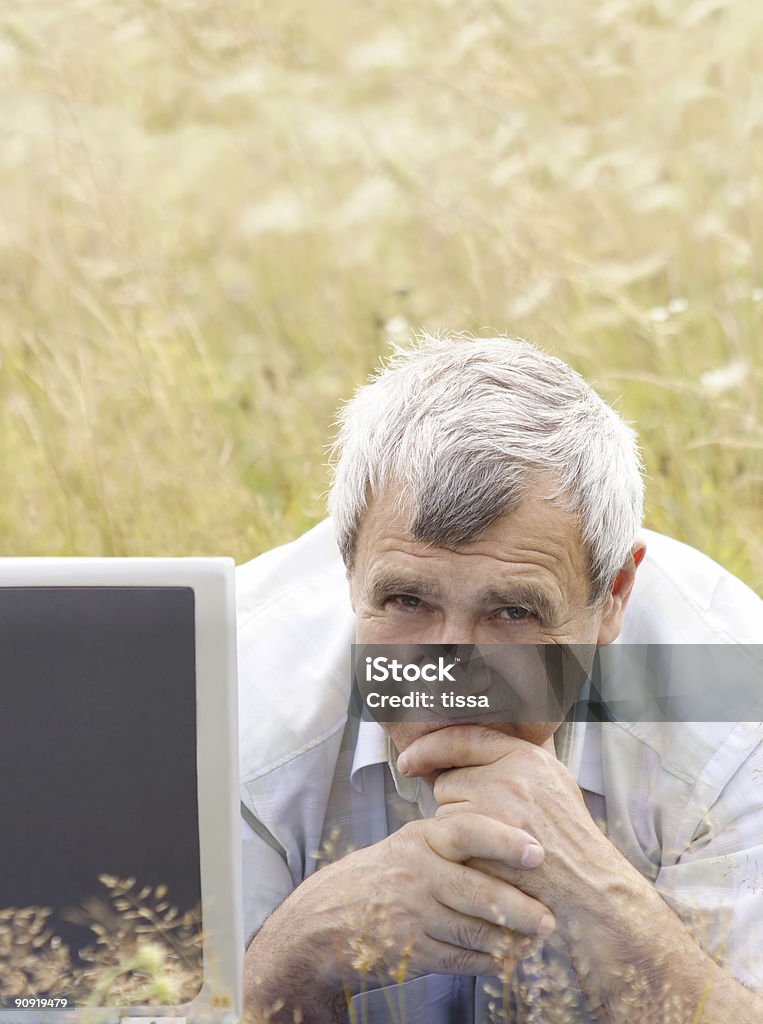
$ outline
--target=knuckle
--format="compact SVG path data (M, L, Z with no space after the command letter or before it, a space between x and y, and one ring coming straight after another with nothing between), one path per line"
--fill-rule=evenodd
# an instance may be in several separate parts
M435 814L435 818L442 821L464 813L456 805L447 803L439 805Z
M452 940L453 944L466 949L479 949L484 941L484 937L486 931L485 927L479 924L471 924L466 921L457 921L452 930Z
M479 921L473 924L467 924L463 929L465 942L458 944L474 951L492 954L500 952L506 945L502 929L486 921Z
M424 821L413 821L405 824L399 829L388 837L389 842L392 849L402 851L409 853L411 848L421 844L426 825Z
M479 883L474 886L469 894L469 903L472 910L477 914L485 909L489 902L487 887L484 883Z
M468 974L474 962L474 955L469 949L455 949L444 954L443 959L443 963L446 973L461 974Z
M467 857L472 843L472 831L469 825L454 817L456 813L452 812L439 820L444 832L444 838L449 850L455 859L462 860Z

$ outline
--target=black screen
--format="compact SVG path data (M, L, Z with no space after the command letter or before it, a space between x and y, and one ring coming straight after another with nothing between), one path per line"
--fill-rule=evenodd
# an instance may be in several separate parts
M82 908L102 904L101 916L108 922L110 893L98 876L132 882L126 901L132 907L141 890L147 903L166 902L181 915L198 911L201 901L197 793L194 592L186 587L0 587L0 908L51 908L48 927L70 947L76 967L80 951L97 935L82 920ZM0 993L6 1005L22 984L17 970L11 983L0 959Z

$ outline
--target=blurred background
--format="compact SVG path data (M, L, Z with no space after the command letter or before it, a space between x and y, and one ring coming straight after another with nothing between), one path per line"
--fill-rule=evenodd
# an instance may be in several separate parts
M5 0L0 8L0 553L7 555L231 554L240 562L304 530L323 516L326 450L335 410L395 343L419 328L523 335L572 363L640 430L647 468L647 525L699 546L755 587L763 585L763 436L759 416L763 311L763 5L742 0L418 0L371 0L364 4L303 0Z

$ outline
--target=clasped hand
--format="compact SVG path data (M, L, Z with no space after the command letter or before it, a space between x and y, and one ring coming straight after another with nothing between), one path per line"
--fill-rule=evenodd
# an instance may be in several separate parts
M354 989L359 975L380 985L432 973L496 975L516 956L522 939L548 934L555 926L547 906L512 884L472 866L480 862L502 865L505 870L528 874L543 860L543 852L529 833L479 813L459 811L446 816L410 822L381 842L354 852L310 875L273 916L272 923L288 910L297 942L304 935L303 953L312 961L314 975L328 991L348 983Z
M403 775L434 778L433 789L439 807L434 820L448 820L451 815L478 814L526 832L544 848L544 865L531 872L518 871L501 858L470 860L469 865L490 873L542 901L561 919L569 918L571 908L580 900L585 882L595 873L597 857L607 855L607 842L589 814L575 779L555 756L552 737L542 746L479 725L452 726L426 735L414 741L398 759L398 769Z

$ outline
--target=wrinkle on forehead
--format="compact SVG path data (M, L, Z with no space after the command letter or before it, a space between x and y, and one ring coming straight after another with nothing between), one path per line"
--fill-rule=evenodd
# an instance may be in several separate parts
M516 578L537 581L555 592L562 603L572 602L585 607L589 590L588 558L581 542L575 516L536 492L530 493L518 509L502 517L485 529L480 537L460 547L448 547L417 541L410 533L407 515L393 495L387 495L373 501L361 524L358 540L356 568L366 576L374 569L378 573L380 560L384 561L386 571L403 570L403 563L409 558L423 566L428 565L446 581L462 586L468 581L462 577L462 566L475 565L466 575L480 581L483 590L486 575L495 576L490 570L491 562L509 566ZM479 560L485 560L485 574L479 572Z

